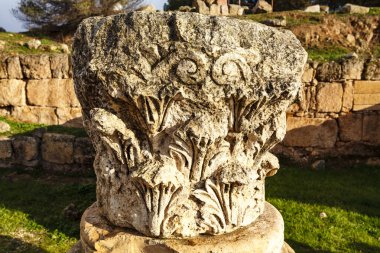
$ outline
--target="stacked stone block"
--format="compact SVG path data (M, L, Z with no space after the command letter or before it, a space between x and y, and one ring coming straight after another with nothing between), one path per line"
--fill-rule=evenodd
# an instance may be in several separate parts
M291 106L287 113L287 134L283 142L276 147L276 153L299 162L307 163L314 160L333 158L344 158L365 162L380 164L380 59L374 59L367 61L354 58L342 60L338 62L328 62L324 63L310 62L305 68L303 79L304 86L299 95L298 101Z
M74 92L71 69L70 56L66 54L59 54L55 55L34 55L12 56L5 57L0 60L0 116L9 116L19 121L49 124L58 124L81 125L80 120L73 120L81 117L81 112L78 101Z
M380 59L361 60L356 58L352 58L336 62L319 63L310 61L305 68L303 76L303 88L300 93L298 101L289 108L287 114L287 134L284 141L274 149L278 155L304 163L319 159L336 158L347 158L376 164L380 163ZM81 126L81 110L74 92L69 56L64 54L59 55L11 56L3 58L0 62L0 115L14 118L19 121L50 124L71 124L75 118L74 126ZM80 168L84 164L91 164L93 159L92 146L88 140L76 138L72 141L65 138L59 139L73 143L74 152L66 162L58 163L49 156L43 156L41 146L44 141L41 137L22 137L4 138L0 140L0 166L20 165L25 166L44 165L44 169L67 170L71 167ZM18 150L28 150L27 154L22 153ZM87 153L80 150L92 150Z
M16 167L20 166L25 167L36 167L51 171L70 173L82 173L92 171L92 164L94 157L94 151L90 140L86 137L76 137L72 135L53 133L37 133L26 136L0 137L0 168L12 167Z

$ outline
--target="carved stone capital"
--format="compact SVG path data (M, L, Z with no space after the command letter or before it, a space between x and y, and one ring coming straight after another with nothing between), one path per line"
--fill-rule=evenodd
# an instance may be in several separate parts
M82 106L85 126L91 137L97 153L94 166L97 177L97 198L99 210L113 224L121 227L132 228L148 236L165 238L176 237L188 237L204 234L223 234L251 224L264 211L264 181L266 176L275 174L278 168L278 161L268 151L284 138L286 125L285 111L296 95L301 85L301 76L307 55L299 42L290 31L278 30L257 23L221 17L213 17L192 13L154 13L135 12L116 16L89 18L82 23L75 36L73 57L76 92Z

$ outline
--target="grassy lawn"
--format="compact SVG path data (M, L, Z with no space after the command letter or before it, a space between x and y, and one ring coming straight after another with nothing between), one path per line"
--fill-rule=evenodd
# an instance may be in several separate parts
M2 169L0 173L0 253L19 252L26 253L49 252L66 252L77 240L79 236L79 219L74 217L66 217L63 212L64 208L73 203L78 210L82 211L88 206L95 201L95 189L94 178L83 179L54 176L47 177L35 172L31 173L25 173L20 171L14 172Z
M380 188L379 184L380 176L380 168L361 167L342 170L313 171L290 168L282 168L279 174L267 180L267 199L281 211L285 221L285 237L288 243L298 252L360 252L371 253L380 252ZM319 217L322 212L327 214L326 218Z
M32 37L25 34L5 32L0 32L0 40L5 42L5 49L1 52L9 54L30 54L53 53L58 53L62 52L60 44L56 42L45 36L34 36ZM39 39L41 42L41 46L37 49L30 49L24 45L24 43L33 39Z
M342 170L313 171L287 167L283 167L277 175L267 180L267 199L280 210L284 218L286 229L285 236L288 243L298 252L380 252L380 196L378 183L380 179L380 168L357 168ZM95 201L95 189L94 178L83 179L66 177L52 176L48 177L39 172L14 171L2 169L0 175L0 252L66 252L76 241L79 237L79 220L66 217L63 213L64 208L72 202L80 212ZM326 218L319 217L322 212L327 214Z
M78 137L85 137L88 135L87 134L83 128L70 127L66 127L61 125L49 125L30 123L17 122L7 118L3 117L0 116L0 121L7 123L11 128L11 130L7 132L1 133L0 132L0 136L4 136L25 135L29 135L36 131L42 130L43 131L53 133L69 134Z

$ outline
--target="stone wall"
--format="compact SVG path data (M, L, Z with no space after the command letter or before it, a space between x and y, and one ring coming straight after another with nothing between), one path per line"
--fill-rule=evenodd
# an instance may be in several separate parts
M14 136L9 138L5 137L0 137L0 168L15 167L36 167L51 171L57 171L67 173L80 173L92 171L92 164L94 157L94 150L88 137L76 137L72 135L52 133L46 133L36 132L29 136Z
M304 86L297 102L289 108L287 122L287 134L283 142L275 148L275 153L302 163L312 162L319 159L340 158L347 160L353 160L364 161L370 164L380 164L380 59L367 61L352 58L336 62L331 62L319 64L314 62L307 65L303 77Z
M299 96L298 101L289 108L287 122L287 134L284 141L273 150L277 155L291 159L301 163L307 163L322 159L340 158L363 161L370 163L380 163L380 59L366 61L352 58L336 62L321 63L309 62L305 69L303 77L304 86ZM79 105L74 93L70 61L68 55L60 54L59 55L11 56L0 61L0 115L13 117L17 120L22 121L50 124L63 124L81 126L81 113ZM64 171L70 171L82 168L91 168L93 157L93 149L87 138L77 138L73 136L46 133L30 137L17 136L0 140L0 167L12 166L42 166L43 168ZM51 138L56 138L59 145L51 144Z
M0 59L0 116L7 116L19 121L38 123L42 123L51 125L56 124L81 125L79 118L81 114L80 106L75 94L73 86L70 58L68 54L57 54L55 55L38 55L8 56Z

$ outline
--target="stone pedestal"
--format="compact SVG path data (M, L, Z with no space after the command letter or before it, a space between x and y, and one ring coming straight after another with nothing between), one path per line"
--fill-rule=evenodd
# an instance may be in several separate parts
M278 253L283 252L284 236L284 225L282 217L278 210L270 204L266 202L263 214L258 217L257 220L248 226L227 234L213 236L209 235L179 239L161 239L149 237L143 235L134 230L116 227L109 223L100 213L95 203L87 209L82 218L81 223L81 242L85 253L142 253L209 253Z

